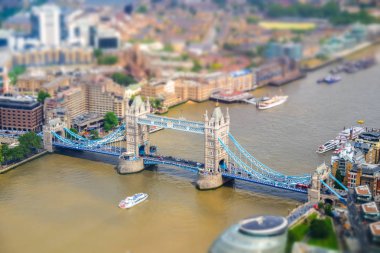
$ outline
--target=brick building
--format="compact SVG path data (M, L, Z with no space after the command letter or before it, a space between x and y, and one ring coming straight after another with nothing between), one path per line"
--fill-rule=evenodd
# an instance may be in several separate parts
M33 131L38 132L42 130L43 120L43 106L35 100L31 98L27 97L12 97L0 96L0 130L25 131Z

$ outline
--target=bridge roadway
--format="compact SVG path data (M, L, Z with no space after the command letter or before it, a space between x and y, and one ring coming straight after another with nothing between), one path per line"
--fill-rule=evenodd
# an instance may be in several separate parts
M300 193L307 194L307 189L298 188L294 187L290 187L284 182L279 182L263 178L258 178L240 169L231 165L222 171L222 175L227 178L236 179L277 188L284 189ZM197 162L170 156L163 156L145 155L140 157L142 157L145 165L156 165L161 164L178 167L189 171L197 173L204 168L204 164ZM127 151L123 148L112 146L104 146L100 149L79 145L73 145L68 143L60 142L54 142L54 146L62 148L66 148L76 150L80 150L103 154L117 156L122 153Z

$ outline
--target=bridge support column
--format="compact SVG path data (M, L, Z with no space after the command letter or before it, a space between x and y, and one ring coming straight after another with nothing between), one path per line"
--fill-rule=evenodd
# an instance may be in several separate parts
M43 143L44 149L51 153L53 152L52 137L52 135L50 127L45 125L44 127L43 125Z
M120 157L118 161L118 165L117 165L116 169L119 174L129 174L141 172L143 169L144 171L144 166L143 159L141 158L130 159L126 159L122 157Z
M229 119L228 109L225 118L220 108L216 106L210 119L208 119L208 115L206 111L205 118L205 163L203 171L199 172L198 177L196 184L197 188L201 190L215 189L223 185L225 181L222 176L222 170L226 169L228 165L228 155L221 145L219 139L223 140L223 142L228 146L228 137L230 118Z

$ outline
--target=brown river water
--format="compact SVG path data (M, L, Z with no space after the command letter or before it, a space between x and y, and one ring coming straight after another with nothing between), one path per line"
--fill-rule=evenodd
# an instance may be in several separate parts
M50 154L30 162L0 176L0 253L37 252L92 252L134 253L143 252L206 252L211 243L225 228L243 218L259 214L287 215L288 211L305 200L305 196L260 186L239 182L211 191L197 191L193 185L196 175L179 169L162 166L133 175L118 175L110 164L80 159L58 154ZM269 166L287 174L311 173L322 161L329 162L329 154L319 156L315 152L317 146L334 137L345 126L352 126L359 119L364 119L367 127L380 127L380 65L352 75L343 75L343 81L333 85L318 85L314 82L328 72L328 67L309 74L307 78L279 88L268 87L252 92L257 96L280 94L289 95L289 100L284 104L266 111L257 111L253 105L239 104L229 105L231 120L231 132L240 143L258 159ZM159 147L159 152L166 155L172 155L203 162L203 136L166 130L151 134L151 142ZM206 109L211 113L214 102L197 103L189 102L172 109L168 116L200 120ZM150 196L147 201L129 210L122 210L116 207L120 199L137 192L147 192Z

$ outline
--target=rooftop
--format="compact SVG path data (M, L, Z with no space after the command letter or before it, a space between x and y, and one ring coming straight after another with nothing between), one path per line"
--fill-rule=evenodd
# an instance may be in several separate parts
M362 204L361 206L364 213L376 214L379 213L378 207L377 206L375 202L370 202L368 203Z
M11 96L0 96L0 107L3 108L17 109L30 110L35 108L42 105L33 98L28 96L15 96L17 97Z
M90 121L98 121L103 119L103 116L99 114L95 113L87 113L78 116L73 119L72 122L77 125L82 125L80 124L86 123Z
M373 236L380 236L380 221L372 223L369 225L371 233Z
M368 185L363 185L355 187L355 193L358 195L371 195L371 193L369 189Z

